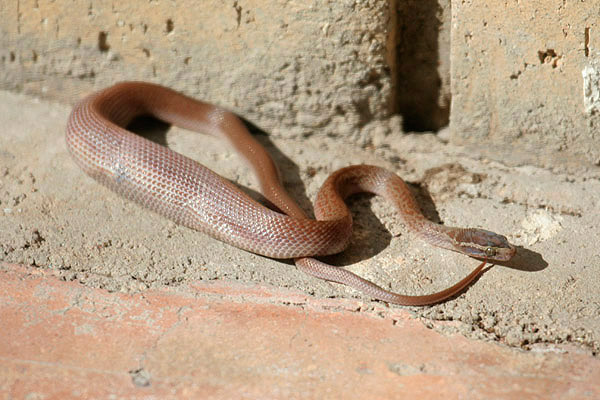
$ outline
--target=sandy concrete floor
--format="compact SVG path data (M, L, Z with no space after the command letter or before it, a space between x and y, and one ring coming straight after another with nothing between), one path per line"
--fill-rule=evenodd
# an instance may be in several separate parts
M453 324L431 324L438 330L525 349L547 349L559 344L571 344L596 356L600 348L600 299L598 283L600 169L548 170L514 163L506 153L505 163L491 162L470 149L453 147L434 135L403 135L396 127L398 121L391 120L388 126L371 125L373 141L361 147L318 135L299 141L260 137L281 165L282 175L295 198L308 210L320 183L336 168L357 163L371 163L391 168L413 184L428 216L447 225L481 227L504 234L518 247L518 255L508 263L491 268L463 294L438 306L411 309L423 321L445 320ZM134 293L169 286L173 289L200 280L221 280L259 283L298 290L319 297L359 298L366 308L380 306L350 288L321 281L299 273L291 263L268 259L238 250L164 219L118 197L82 173L68 155L64 141L64 130L70 107L0 91L0 217L0 261L25 264L52 271L63 279L111 291ZM406 232L389 205L377 198L361 196L350 202L356 219L352 246L343 254L329 259L337 265L344 265L363 276L393 290L409 294L431 293L453 284L478 264L475 260L429 246ZM196 159L230 179L256 191L254 180L237 157L219 141L200 135L150 124L156 139Z

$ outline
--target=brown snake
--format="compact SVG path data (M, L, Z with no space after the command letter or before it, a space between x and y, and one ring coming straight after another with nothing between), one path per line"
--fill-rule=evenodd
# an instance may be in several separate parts
M87 97L74 107L67 124L66 143L77 163L86 173L120 194L176 222L248 251L274 258L294 258L299 269L313 276L350 286L378 300L405 305L426 305L442 301L459 292L478 276L487 261L506 261L514 255L515 249L504 236L480 229L451 228L431 222L424 217L404 181L392 172L379 167L364 165L351 166L336 171L325 181L315 200L316 220L310 219L282 187L276 166L266 150L253 138L239 118L232 113L214 105L195 100L165 87L143 82L123 82ZM392 202L409 228L430 243L483 260L481 264L460 282L442 292L421 296L407 296L390 292L343 268L328 265L311 257L333 254L342 251L348 244L351 234L352 217L344 202L345 198L357 192L370 192L383 196ZM126 130L127 126L136 116L151 115L179 127L226 138L251 166L258 177L263 195L284 213L274 211L256 202L230 182L193 160Z

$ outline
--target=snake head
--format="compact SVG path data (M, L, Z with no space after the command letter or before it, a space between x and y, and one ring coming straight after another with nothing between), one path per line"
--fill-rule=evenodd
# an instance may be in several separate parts
M511 259L516 252L516 248L508 242L506 237L487 230L470 228L471 229L463 229L454 236L456 250L472 257L489 261L507 261Z

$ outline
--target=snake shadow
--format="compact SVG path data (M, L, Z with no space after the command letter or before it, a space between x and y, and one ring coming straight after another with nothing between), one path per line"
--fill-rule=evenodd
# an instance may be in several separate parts
M340 253L322 258L325 262L339 266L348 266L374 257L387 248L393 239L410 233L401 227L397 229L398 233L394 235L390 231L373 211L372 206L373 194L355 194L346 201L353 215L353 231L350 243L347 249ZM424 214L427 218L437 223L441 223L436 207L429 193L418 184L407 182L409 188L421 207Z
M489 265L502 266L520 271L533 272L541 271L548 267L548 263L543 258L541 254L521 246L516 246L516 253L511 260L504 262L497 262ZM408 183L425 217L434 222L440 224L444 224L439 215L428 189L424 186L417 183ZM485 268L484 273L489 269Z
M153 142L162 146L169 147L167 139L167 135L172 125L150 115L143 115L137 117L128 124L126 128L132 132ZM261 193L241 185L234 181L229 181L242 190L254 199L270 207L276 209ZM227 146L224 140L223 147ZM201 137L199 144L201 147Z
M501 266L520 271L529 272L538 272L547 268L549 264L544 259L541 254L521 246L516 246L516 253L511 260L504 262L495 262L494 265Z
M300 170L298 166L275 146L265 131L238 115L249 130L268 151L275 161L281 173L284 185L294 198L307 214L312 216L312 203L306 194L306 189L301 177ZM126 128L136 134L162 146L169 147L167 139L168 132L171 128L171 124L165 122L150 115L143 115L135 118ZM256 200L270 208L280 211L272 204L259 192L239 184L234 181L229 181ZM228 146L223 140L223 147Z
M389 231L372 210L371 201L374 195L368 194L357 194L350 197L347 201L348 206L352 213L353 221L353 231L349 246L342 252L334 255L318 258L326 262L340 267L347 266L372 257L378 254L388 247L393 237ZM243 119L249 130L267 150L279 168L285 188L307 214L314 218L313 201L308 197L304 180L299 166L277 147L266 132L252 123ZM369 240L364 240L365 236Z
M491 263L488 265L502 266L520 271L533 272L541 271L548 267L548 263L543 258L541 254L521 246L516 246L516 253L511 260L504 262L499 262ZM440 224L444 224L440 217L430 194L426 187L415 183L408 183L417 200L425 217L434 222ZM489 270L488 266L480 276Z
M372 195L365 194L352 196L349 200L349 206L353 214L353 235L348 250L334 256L327 257L327 260L340 266L349 265L374 256L384 250L392 240L392 236L371 209L371 201ZM278 166L284 186L301 207L309 216L314 217L311 199L308 197L300 168L297 164L282 152L273 142L268 133L251 122L240 117L253 136L265 147ZM136 118L128 125L127 129L141 136L158 144L168 147L167 134L171 127L168 123L151 116L141 116ZM271 209L279 210L258 192L232 181L238 187L253 198ZM293 260L280 260L285 263L293 263ZM368 243L360 239L368 236ZM223 145L228 146L224 141Z
M321 258L326 262L339 266L347 266L373 257L380 253L389 246L393 236L372 210L372 194L359 194L351 196L348 200L348 204L353 216L353 232L348 249L338 254ZM266 132L251 122L242 118L248 129L268 151L279 167L284 185L293 197L308 215L313 216L312 202L306 192L306 188L299 166L283 153L273 142ZM142 116L135 119L128 125L127 129L158 144L168 147L167 133L172 125L150 116ZM548 264L539 253L530 250L519 246L516 254L509 262L495 264L518 270L532 272L540 271L546 268ZM430 220L436 223L443 224L436 207L427 188L417 183L406 182L425 216ZM277 210L261 193L232 182L250 196L268 207ZM293 260L280 260L292 264ZM402 230L398 236L406 234Z
M171 129L171 124L165 122L152 116L138 116L131 121L127 126L126 129L138 135L163 146L168 147L167 138L167 132Z

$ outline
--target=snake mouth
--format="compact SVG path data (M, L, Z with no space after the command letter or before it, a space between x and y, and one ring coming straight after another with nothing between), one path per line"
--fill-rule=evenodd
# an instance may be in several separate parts
M517 250L515 246L509 243L509 247L504 249L503 249L502 253L504 256L504 258L499 260L500 261L508 261L516 254Z

